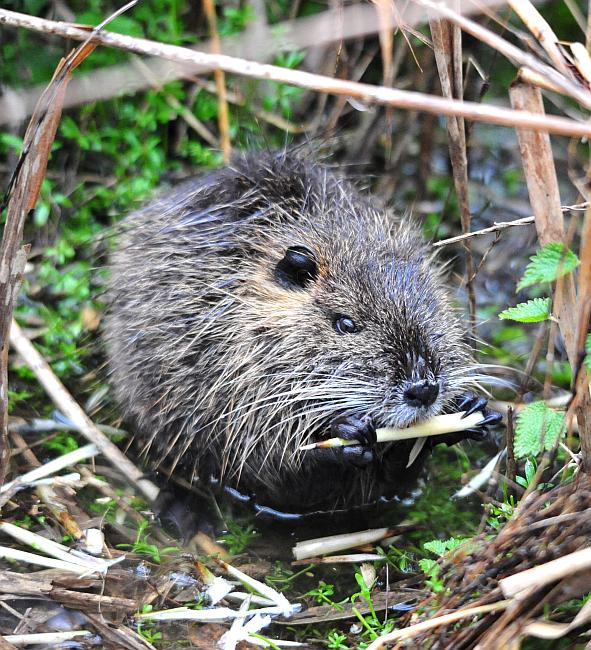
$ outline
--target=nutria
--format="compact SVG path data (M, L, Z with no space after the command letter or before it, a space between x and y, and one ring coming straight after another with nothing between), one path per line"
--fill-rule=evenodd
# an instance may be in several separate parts
M121 243L112 260L105 331L112 380L116 396L148 462L191 481L215 478L283 511L350 507L401 493L418 474L431 445L407 468L413 441L375 446L375 426L405 426L441 412L484 408L486 400L464 392L474 381L474 366L463 328L446 292L442 269L410 218L399 219L303 152L244 154L227 167L187 182L126 218ZM329 450L299 451L301 444L336 435L358 440L361 444ZM483 433L486 423L479 430L437 438L448 443ZM497 414L487 412L487 422L497 421Z

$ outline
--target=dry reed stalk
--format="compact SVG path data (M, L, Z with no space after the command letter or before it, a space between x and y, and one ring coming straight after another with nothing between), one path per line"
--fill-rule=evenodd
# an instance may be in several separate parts
M562 578L591 569L591 548L586 548L510 576L500 580L499 585L505 598L517 596L532 589L538 589Z
M95 444L100 451L122 474L129 481L138 488L145 497L151 502L155 500L159 491L154 484L143 477L143 472L124 456L122 452L98 429L70 394L45 360L34 347L17 324L13 321L10 334L10 343L31 369L58 409L78 427L81 434L91 442Z
M573 368L573 402L569 410L577 419L583 459L588 467L591 462L591 425L589 425L591 401L589 393L589 375L584 364L585 356L585 346L591 322L591 208L588 208L585 216L579 253L581 262L578 277L576 346L577 354L576 364Z
M431 20L430 25L435 57L443 94L446 98L463 100L462 42L461 31L456 25L443 20ZM464 118L459 116L451 116L446 119L448 134L448 143L455 189L459 204L462 229L464 235L470 232L471 226L468 181L468 165L466 145L466 132ZM466 287L468 296L471 334L476 340L476 296L474 286L474 265L470 242L467 238L461 243L465 251L466 265Z
M546 52L554 65L565 77L572 79L572 74L565 61L565 57L558 44L558 38L548 23L529 0L507 0L510 7L514 10L531 32Z
M269 60L280 51L319 47L348 40L361 39L380 30L379 17L370 4L355 4L344 6L339 3L333 3L331 8L315 15L286 20L270 27L257 25L256 40L248 30L222 39L222 51L236 55L247 51L250 59ZM64 106L73 106L119 96L122 92L131 93L144 90L153 84L138 76L131 65L124 63L81 74L71 83ZM23 120L29 115L43 89L38 86L24 90L5 89L5 94L0 99L0 124ZM145 61L157 85L192 76L197 73L210 73L211 68L188 72L186 67L157 58ZM425 12L407 0L403 7L397 7L398 16L393 16L398 22L390 26L397 27L403 23L408 28L422 24L426 19ZM464 6L464 12L478 12L484 5L488 7L503 6L506 0L482 0L478 7ZM207 41L199 44L199 50L209 51L211 44Z
M549 135L517 128L518 136L523 165L531 203L536 219L536 227L541 246L554 242L564 242L565 238L563 214L561 209L560 196ZM564 340L568 358L574 373L580 366L578 338L577 298L573 275L562 278L560 296L556 292L554 310ZM591 463L591 402L588 389L580 392L576 407L583 460L583 465L588 471ZM513 108L520 110L543 113L544 107L540 90L519 82L512 85L510 92L510 97Z
M372 0L378 14L379 28L378 32L382 58L383 76L383 86L392 86L394 79L393 52L394 34L394 26L398 22L395 15L396 7L390 0Z
M435 15L449 20L471 35L495 49L517 65L531 69L557 87L562 89L563 94L568 95L587 108L591 108L591 93L588 88L582 86L576 81L571 80L550 66L542 62L535 56L523 51L488 29L448 7L446 3L434 0L416 0L417 3L432 11Z
M225 75L222 69L218 68L214 70L214 77L217 90L218 104L218 123L220 134L220 142L225 163L229 163L231 154L230 128L228 103L226 93ZM217 28L217 19L214 0L203 0L203 7L206 15L210 30L211 50L214 54L222 54L220 37Z
M26 215L35 207L47 165L49 155L60 119L65 92L73 71L94 49L94 45L88 42L88 34L82 45L72 51L68 57L60 61L52 80L39 100L24 137L22 153L8 189L6 218L0 248L0 340L0 484L4 483L9 458L8 439L8 359L9 335L14 307L22 279L28 252L30 247L21 245Z
M446 625L460 621L466 618L488 613L499 611L504 609L511 603L510 599L489 604L457 610L448 614L421 622L409 627L396 630L380 637L374 641L368 646L367 650L381 650L385 648L386 644L405 639L412 638L424 632Z
M517 77L522 82L539 87L546 90L564 95L566 94L563 89L550 82L546 77L526 67L521 67L518 72Z
M158 56L187 65L206 66L253 78L277 81L325 93L356 98L367 102L442 115L460 116L475 121L483 121L513 128L517 126L570 136L591 136L591 124L565 118L531 114L494 106L487 106L472 102L452 100L420 93L349 81L271 65L259 63L225 55L216 55L104 31L92 35L92 42L151 56ZM4 24L62 36L77 40L88 39L88 34L83 30L69 24L52 21L0 9L0 25ZM591 108L591 93L583 96ZM555 72L548 66L541 67L555 77ZM568 95L574 96L576 90L569 87ZM422 4L428 0L420 0Z
M571 43L570 48L576 64L577 69L589 84L591 84L591 57L585 46L580 43Z

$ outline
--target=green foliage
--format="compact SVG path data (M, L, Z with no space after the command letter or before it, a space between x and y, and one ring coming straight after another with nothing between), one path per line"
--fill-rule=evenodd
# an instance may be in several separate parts
M585 345L585 354L586 352L585 360L585 364L588 370L591 371L591 333L587 335Z
M444 581L439 577L440 565L435 560L427 559L423 559L419 561L419 566L426 576L425 585L434 593L438 593L444 590Z
M550 317L551 309L551 298L535 298L526 302L520 303L514 307L506 309L499 314L499 318L505 320L512 320L525 323L538 322L546 320Z
M516 195L523 186L523 174L520 167L511 167L503 170L502 174L503 184L508 195Z
M378 553L384 555L385 560L392 566L402 573L406 573L412 569L412 559L407 550L398 548L392 545L391 544L386 553L382 548L378 547Z
M368 638L370 642L374 640L379 636L387 633L392 630L394 625L390 620L381 621L376 612L371 595L371 586L367 585L361 572L355 572L355 578L360 590L351 596L351 603L355 603L358 599L364 600L370 611L367 615L363 616L355 606L351 609L360 622L364 629L362 636Z
M243 552L248 546L253 539L260 534L255 530L253 525L245 525L235 521L233 521L228 524L228 531L221 536L221 540L227 547L230 555L236 555Z
M423 544L424 549L440 557L464 543L467 539L460 539L452 537L446 540L439 540L437 539Z
M8 392L8 413L12 414L16 406L20 402L24 402L33 394L25 390L21 391L16 391L9 389Z
M530 258L530 262L526 268L524 274L517 287L518 291L533 285L545 282L551 282L573 271L580 263L578 257L561 243L550 243L545 246Z
M335 630L333 630L328 633L327 638L327 648L330 650L349 650L349 646L348 646L343 642L347 640L347 634L342 634Z
M331 597L335 592L335 588L333 584L327 583L323 580L320 580L317 587L305 593L304 595L314 598L315 601L320 604L326 604L340 611L343 610L342 604L333 601Z
M557 439L564 432L564 414L549 408L542 400L526 406L518 415L515 431L514 451L516 458L523 458L527 456L537 456L543 449L551 450Z
M230 7L232 6L223 7L223 15L225 20L221 21L219 29L220 36L224 36L233 34L243 30L254 18L254 14L252 6L249 4L245 4L240 7Z
M47 440L44 444L46 448L57 451L61 455L71 452L79 448L79 444L75 436L68 432L60 432L55 436Z
M276 561L273 572L271 575L266 576L265 581L273 588L280 591L284 591L293 585L294 581L298 578L306 574L310 575L310 570L315 566L311 564L297 572L294 572L291 568L280 561Z
M444 589L444 583L439 577L440 565L434 560L426 558L419 560L419 567L428 577L426 584L433 592L437 593ZM467 539L452 537L446 540L441 540L437 539L423 543L423 548L439 557L443 556L447 553L468 541Z
M137 633L148 642L152 644L162 640L162 633L157 630L155 622L141 619L137 624ZM141 607L140 613L145 614L153 611L153 605L146 603Z
M161 549L156 545L150 543L145 539L147 535L147 529L149 525L148 521L143 521L138 525L136 541L132 544L120 544L116 547L123 549L127 549L134 553L141 554L149 556L152 561L158 564L160 563L163 555L173 553L179 551L178 547L165 547Z
M534 479L536 472L537 468L535 460L531 458L527 458L525 462L524 469L525 476L516 476L515 481L520 485L526 489L528 488Z

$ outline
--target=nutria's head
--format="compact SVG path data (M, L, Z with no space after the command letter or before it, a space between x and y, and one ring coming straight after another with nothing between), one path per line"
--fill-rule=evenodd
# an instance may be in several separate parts
M293 154L267 154L240 158L233 166L182 187L127 219L128 233L115 257L106 330L114 383L127 416L134 420L152 464L187 467L195 475L211 472L278 491L290 475L294 484L305 461L298 446L326 433L332 419L342 414L372 415L377 426L404 426L442 411L470 382L471 362L462 327L444 291L441 269L409 218L397 219L376 202L364 198L350 185L325 168ZM345 490L333 480L331 491Z

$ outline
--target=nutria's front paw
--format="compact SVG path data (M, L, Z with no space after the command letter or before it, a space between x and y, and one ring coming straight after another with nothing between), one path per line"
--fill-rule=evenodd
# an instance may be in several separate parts
M355 416L342 416L334 419L331 423L329 438L335 437L357 441L357 444L315 450L317 457L327 461L346 466L365 467L373 461L374 457L373 448L377 441L376 430L372 418L366 415L361 417Z
M481 412L484 419L475 427L462 431L439 436L433 436L431 439L434 445L444 443L449 446L466 439L479 440L483 440L488 434L488 425L499 423L502 419L502 414L487 407L487 398L476 395L471 392L467 392L458 398L455 405L458 412L464 412L463 418L477 412Z

